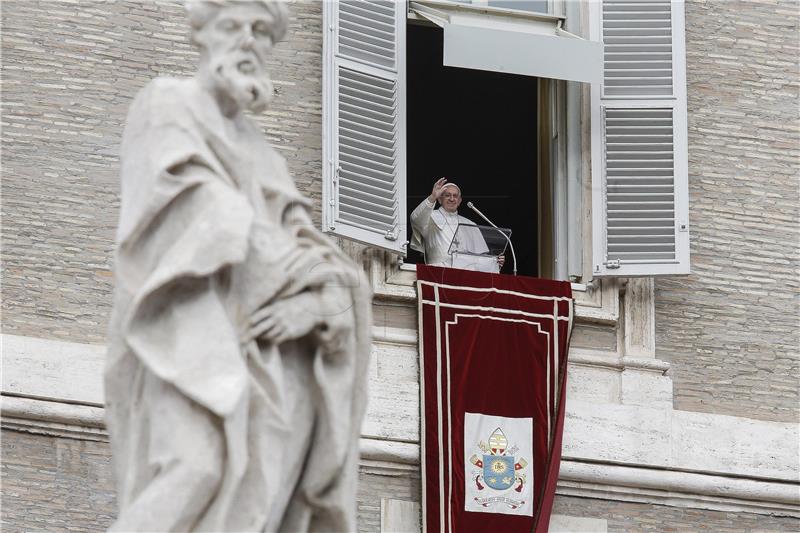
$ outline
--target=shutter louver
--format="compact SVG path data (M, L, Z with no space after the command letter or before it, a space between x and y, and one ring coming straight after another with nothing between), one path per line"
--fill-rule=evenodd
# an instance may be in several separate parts
M325 26L329 29L324 40L324 82L323 113L325 124L323 187L323 230L395 252L403 252L406 239L404 222L405 210L404 94L404 59L401 53L405 47L405 3L382 0L343 0L323 3Z
M683 39L683 3L666 0L604 0L594 15L593 36L602 38L604 46L604 73L602 87L592 86L592 126L594 275L647 276L666 274L684 274L689 272L688 207L688 166L686 126L685 59Z
M672 38L670 1L615 0L603 2L604 84L604 96L672 96Z
M396 90L392 82L340 67L339 72L340 93L339 98L339 218L369 229L390 231L397 219L396 187L394 181L397 166L394 137L396 126Z
M674 204L673 125L671 109L605 109L606 137L608 256L610 260L659 259L673 260L675 256L675 215Z
M348 1L339 2L339 55L358 59L390 69L394 69L396 64L396 50L395 46L396 36L394 6L386 2Z

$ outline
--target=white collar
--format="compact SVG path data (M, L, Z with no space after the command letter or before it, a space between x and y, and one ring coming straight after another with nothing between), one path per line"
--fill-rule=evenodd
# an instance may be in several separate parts
M457 212L455 213L450 213L441 208L434 210L430 218L439 229L444 229L445 226L452 226L452 221L458 221L460 218Z

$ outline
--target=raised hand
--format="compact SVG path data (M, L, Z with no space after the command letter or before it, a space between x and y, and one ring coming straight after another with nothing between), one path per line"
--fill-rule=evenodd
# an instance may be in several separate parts
M444 190L445 186L447 183L447 179L443 177L434 183L432 191L430 197L429 195L429 200L434 203L438 200Z

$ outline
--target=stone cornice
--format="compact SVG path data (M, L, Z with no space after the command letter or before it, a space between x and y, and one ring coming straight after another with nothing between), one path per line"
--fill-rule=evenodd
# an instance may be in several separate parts
M557 492L562 495L734 512L800 517L800 493L798 484L785 481L701 472L687 472L649 466L616 464L600 461L588 461L572 457L563 457ZM2 400L2 425L3 429L67 438L100 441L108 441L108 436L104 428L103 408L95 406L62 403L44 400L3 395ZM383 440L365 437L360 439L361 460L360 464L363 471L388 476L405 476L419 470L420 448L417 443Z
M799 460L787 450L786 443L797 442L800 425L673 410L670 402L629 404L611 403L581 400L578 394L568 399L564 446L564 459L558 492L577 496L729 511L800 516ZM106 441L101 383L105 347L2 334L4 354L2 428L75 439ZM377 395L370 423L360 442L362 469L384 475L408 475L419 471L418 408L413 377L411 382L396 385L406 402L403 412L408 421L388 424L383 414L397 409L397 396ZM633 370L635 375L662 379L668 364L648 357L621 357L617 354L577 349L571 352L571 363L575 369L588 368L623 376ZM416 333L400 329L375 328L375 345L388 357L415 357Z

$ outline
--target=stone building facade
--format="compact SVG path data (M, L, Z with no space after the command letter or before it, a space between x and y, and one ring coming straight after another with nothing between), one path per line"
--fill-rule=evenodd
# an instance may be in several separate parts
M651 279L608 279L578 292L577 325L574 332L563 468L555 505L557 529L596 531L793 531L800 528L798 425L800 419L798 298L800 201L799 10L793 1L694 1L686 3L690 207L692 275ZM107 440L103 429L100 373L113 284L112 251L118 211L118 151L126 110L137 90L155 76L191 74L195 60L180 2L10 0L2 8L2 339L3 343L2 524L4 531L103 531L114 518L115 500ZM359 528L376 532L396 514L413 515L420 498L418 370L413 272L399 270L393 257L344 242L343 246L368 269L376 289L371 401L362 444ZM294 2L288 41L277 46L271 68L278 94L272 109L258 119L268 138L285 157L299 187L320 206L322 154L322 8L319 2Z

